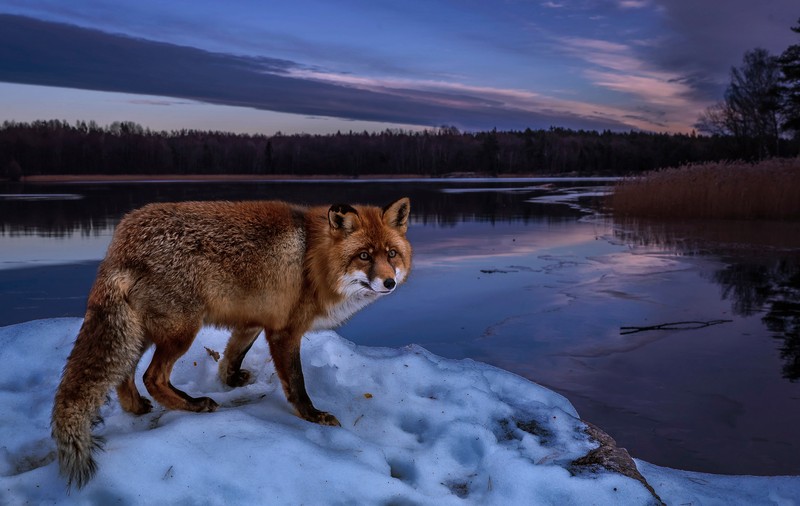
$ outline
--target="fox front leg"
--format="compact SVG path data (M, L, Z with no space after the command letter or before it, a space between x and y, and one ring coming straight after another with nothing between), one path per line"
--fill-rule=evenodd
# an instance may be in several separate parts
M300 356L300 346L302 334L290 333L267 333L267 338L276 371L281 382L288 401L292 404L301 418L321 425L340 426L340 422L334 416L329 413L316 409L306 391Z

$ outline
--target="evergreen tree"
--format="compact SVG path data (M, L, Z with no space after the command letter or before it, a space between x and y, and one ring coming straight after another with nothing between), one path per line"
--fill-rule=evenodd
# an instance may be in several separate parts
M783 74L781 81L784 98L784 120L782 127L784 130L793 132L795 136L800 136L800 43L789 46L777 60ZM790 29L800 35L800 19L798 19L798 25Z

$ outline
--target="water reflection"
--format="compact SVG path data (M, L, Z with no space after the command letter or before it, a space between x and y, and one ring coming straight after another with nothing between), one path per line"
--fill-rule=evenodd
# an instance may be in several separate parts
M784 377L792 381L800 380L800 301L800 264L797 257L783 257L764 259L757 262L741 262L732 264L714 273L713 279L723 287L723 297L732 300L734 312L746 316L764 312L762 321L774 337L783 341L780 347L781 357L784 361L782 372Z
M382 205L404 195L412 198L413 218L423 225L453 226L466 221L481 221L491 223L542 220L573 219L581 213L573 209L542 204L520 205L523 199L553 191L554 184L526 187L522 193L495 191L491 185L483 184L480 191L450 193L445 190L461 186L459 181L440 181L426 183L400 181L378 184L368 183L356 184L336 181L308 183L286 182L224 182L92 184L38 184L0 183L0 235L35 235L62 237L78 232L88 235L100 233L115 226L120 217L129 211L151 202L203 200L277 199L308 205L320 205L335 202L353 202ZM504 185L500 181L493 186Z
M725 265L711 274L710 278L722 288L721 297L730 301L734 313L745 317L762 314L761 321L779 342L780 353L784 363L782 370L783 377L792 381L800 380L800 250L800 224L788 222L725 222L713 221L691 222L674 222L639 220L622 222L614 234L623 241L643 247L664 249L682 255L713 255L723 260Z

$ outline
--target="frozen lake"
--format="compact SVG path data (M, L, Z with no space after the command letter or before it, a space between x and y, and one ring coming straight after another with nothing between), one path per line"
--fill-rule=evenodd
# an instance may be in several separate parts
M151 201L274 198L309 204L360 202L381 205L403 195L413 199L409 237L415 249L414 268L408 282L393 295L363 311L337 332L360 345L399 347L414 343L447 358L470 358L507 369L565 395L585 419L603 428L634 456L661 466L716 473L768 475L800 474L796 423L800 410L800 276L798 225L617 223L586 210L609 182L605 180L487 179L359 182L186 182L18 185L0 184L0 326L41 318L82 315L96 267L122 214ZM654 329L646 328L676 322L701 322ZM622 327L637 327L625 334Z

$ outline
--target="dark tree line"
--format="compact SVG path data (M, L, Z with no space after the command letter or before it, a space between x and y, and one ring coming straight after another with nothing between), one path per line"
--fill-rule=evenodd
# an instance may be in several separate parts
M728 136L704 136L639 132L615 133L552 128L548 130L498 131L467 133L448 127L418 132L388 130L380 133L353 133L326 135L251 135L189 130L167 132L150 130L132 122L117 122L105 127L81 121L73 124L57 120L24 123L5 121L0 128L0 169L5 177L15 179L25 175L82 174L169 174L340 175L346 176L414 174L436 176L461 173L477 173L495 175L542 174L619 175L693 162L739 158L739 144ZM783 139L785 152L798 149L789 140Z

